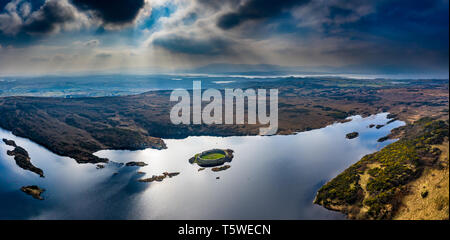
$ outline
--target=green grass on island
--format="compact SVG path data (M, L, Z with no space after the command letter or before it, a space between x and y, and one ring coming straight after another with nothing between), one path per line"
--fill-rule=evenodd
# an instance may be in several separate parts
M208 154L201 156L202 159L207 160L215 160L220 159L225 157L225 155L220 153L210 153L212 154Z
M191 164L195 163L202 167L213 167L221 165L225 163L226 162L230 162L233 158L233 150L229 149L224 150L220 149L210 149L212 150L205 151L201 153L196 154L188 160Z

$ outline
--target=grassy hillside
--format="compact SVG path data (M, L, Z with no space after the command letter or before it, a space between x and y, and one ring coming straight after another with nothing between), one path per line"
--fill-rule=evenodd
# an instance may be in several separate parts
M436 120L429 118L423 118L398 130L403 132L403 137L398 141L389 145L378 152L366 156L326 184L318 191L315 202L329 209L343 212L353 219L392 219L403 204L402 199L410 193L411 183L423 176L425 170L445 167L445 163L441 161L442 150L436 145L443 145L448 138L448 121ZM426 198L428 193L422 192L421 197ZM448 194L447 196L447 219L448 217Z
M407 185L408 189L408 194L404 197L398 210L393 219L404 220L442 220L449 219L449 170L448 166L449 162L449 142L447 141L440 145L436 145L442 152L439 160L439 164L432 168L426 168L420 177Z

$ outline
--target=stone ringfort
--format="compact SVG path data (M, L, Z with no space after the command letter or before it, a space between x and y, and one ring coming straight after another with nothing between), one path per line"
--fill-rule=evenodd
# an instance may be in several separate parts
M211 149L213 150L208 150L196 155L190 159L189 160L190 164L197 163L199 166L204 167L212 167L222 165L227 162L231 162L231 161L233 157L233 150L229 149L224 150L220 149ZM207 157L215 154L217 154L217 156L221 156L222 157L213 158L209 158Z

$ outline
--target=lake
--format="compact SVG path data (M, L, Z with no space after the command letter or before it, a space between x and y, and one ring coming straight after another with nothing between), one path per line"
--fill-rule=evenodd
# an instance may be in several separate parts
M365 155L379 150L395 140L389 140L382 143L376 141L385 136L394 128L404 125L402 121L395 121L379 129L367 127L371 124L386 124L389 120L386 112L367 117L353 116L349 122L335 124L319 129L285 136L191 137L184 139L165 139L168 149L162 150L149 149L138 151L107 150L96 152L97 156L111 159L102 170L91 164L78 164L72 159L54 154L27 139L14 136L11 132L0 129L0 138L12 139L29 152L32 163L44 171L45 178L40 178L37 174L19 168L5 151L13 149L0 141L0 219L345 219L342 214L325 209L312 203L316 192L321 186ZM234 158L229 169L219 172L214 172L209 169L198 171L199 166L190 164L187 160L195 154L213 148L230 149L234 150ZM37 200L19 190L21 186L36 185L47 190L43 193L44 201ZM180 175L165 179L161 182L143 183L136 180L154 175L160 175L164 172L180 172ZM131 161L143 161L149 165L144 167L129 167L122 164ZM352 139L346 139L346 134L355 131L359 132L359 137Z

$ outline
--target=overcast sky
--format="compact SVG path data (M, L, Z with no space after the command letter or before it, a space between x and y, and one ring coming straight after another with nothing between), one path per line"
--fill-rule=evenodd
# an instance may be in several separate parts
M449 57L449 0L248 0L40 0L0 0L0 75L63 73L112 70L119 71L166 71L191 68L213 63L256 64L314 67L324 66L392 72L403 72L448 73Z

